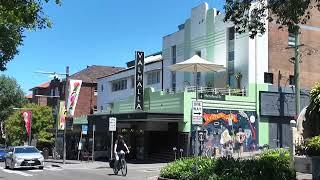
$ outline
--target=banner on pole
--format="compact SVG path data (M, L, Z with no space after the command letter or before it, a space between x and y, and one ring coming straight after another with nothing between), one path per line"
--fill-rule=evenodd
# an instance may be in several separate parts
M23 121L24 119L25 125L25 126L28 136L30 135L31 125L32 111L30 110L24 110L26 111L22 111Z
M76 106L80 91L81 86L82 84L82 80L74 80L70 79L69 88L69 94L67 104L67 111L69 116L74 116Z
M66 115L65 102L66 101L60 101L59 104L59 112L57 117L58 125L58 129L60 130L64 130L65 126Z

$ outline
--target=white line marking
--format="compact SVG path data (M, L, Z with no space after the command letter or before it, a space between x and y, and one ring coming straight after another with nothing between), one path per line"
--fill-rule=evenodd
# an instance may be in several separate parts
M12 170L2 169L3 172L6 172L10 174L16 174L24 176L33 176L33 175L19 171L15 170Z
M27 171L31 172L42 172L44 170L37 169L34 169L30 170Z

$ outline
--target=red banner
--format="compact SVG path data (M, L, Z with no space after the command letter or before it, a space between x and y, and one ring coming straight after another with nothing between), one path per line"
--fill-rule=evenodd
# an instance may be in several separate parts
M30 135L31 125L32 111L30 110L25 110L27 111L22 111L23 121L24 119L25 125L25 126L28 136Z

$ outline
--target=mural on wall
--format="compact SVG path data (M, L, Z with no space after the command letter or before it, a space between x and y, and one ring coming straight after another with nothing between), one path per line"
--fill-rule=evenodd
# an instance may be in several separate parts
M220 149L221 154L223 149L227 148L231 151L243 148L243 151L249 151L255 149L257 145L257 131L258 123L256 120L256 112L252 111L221 110L211 109L203 109L203 124L200 126L198 126L198 130L200 129L204 131L205 136L204 140L202 144L202 152L200 152L200 148L195 148L200 146L196 140L198 137L196 134L196 130L197 126L193 126L193 144L194 154L202 154L206 155L209 150L211 154L217 153L212 151L216 149Z

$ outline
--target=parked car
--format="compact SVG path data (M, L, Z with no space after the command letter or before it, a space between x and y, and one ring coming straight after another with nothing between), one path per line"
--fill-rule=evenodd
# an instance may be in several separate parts
M40 151L35 147L31 146L18 146L14 147L9 148L5 158L5 168L15 169L16 168L25 168L36 167L40 169L43 169L44 165L44 158Z
M6 152L5 149L0 149L0 162L4 161L5 159Z

